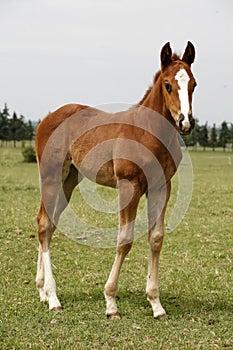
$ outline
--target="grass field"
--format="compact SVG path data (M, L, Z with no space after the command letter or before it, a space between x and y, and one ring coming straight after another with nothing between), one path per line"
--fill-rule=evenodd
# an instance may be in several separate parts
M233 154L217 152L191 152L194 173L193 196L189 209L183 221L175 231L166 235L161 255L160 272L160 285L161 301L167 312L167 317L162 322L152 319L152 311L145 297L145 287L148 257L148 247L146 235L136 241L123 267L120 279L118 307L121 314L121 320L110 320L105 317L105 303L103 295L103 289L114 258L114 249L95 249L81 245L67 238L59 232L55 233L51 250L54 273L57 281L57 292L64 308L60 313L50 312L45 304L39 302L39 297L35 287L35 281L37 258L37 245L36 218L39 202L37 165L23 163L20 149L1 148L0 153L0 291L0 349L105 349L162 349L166 350L195 349L233 349L233 284L232 280L233 260L232 236L233 230Z

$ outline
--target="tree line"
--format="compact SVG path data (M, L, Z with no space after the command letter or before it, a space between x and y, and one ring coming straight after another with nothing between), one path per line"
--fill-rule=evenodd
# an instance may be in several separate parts
M9 109L6 103L5 102L3 109L1 110L0 108L0 136L1 146L2 146L8 141L13 141L13 144L15 148L16 146L16 141L20 141L27 140L31 141L34 139L35 131L35 124L34 126L31 120L26 121L23 115L18 116L16 112L15 113L14 111L12 115L10 115Z
M190 146L196 148L199 146L203 147L204 151L207 147L211 147L213 151L218 147L222 147L224 152L228 146L233 150L233 123L224 121L218 129L214 123L210 128L206 122L203 126L199 124L198 120L196 120L195 128L190 135L182 136L186 146ZM23 115L18 116L15 111L11 116L9 110L9 108L5 102L3 109L0 109L0 137L1 147L8 141L13 141L14 148L16 145L16 141L22 141L27 140L31 141L34 139L36 126L37 125L30 120L26 121Z
M203 151L208 147L212 148L213 152L218 147L222 147L224 152L228 146L233 152L233 123L229 122L223 121L220 127L218 129L214 123L212 127L208 127L208 122L203 125L199 125L198 119L196 121L195 128L190 135L183 136L186 146L198 147L199 146L203 147Z

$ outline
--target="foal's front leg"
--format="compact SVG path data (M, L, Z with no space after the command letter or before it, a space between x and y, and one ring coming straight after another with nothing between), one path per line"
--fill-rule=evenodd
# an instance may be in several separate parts
M118 283L121 267L126 256L132 247L134 235L134 222L136 215L137 208L140 197L140 193L137 184L131 184L127 181L122 180L118 185L119 191L120 215L120 226L118 236L117 247L115 259L108 279L106 283L104 292L106 303L106 316L114 318L120 318L119 317L116 301L116 296L118 288ZM125 205L126 202L127 204L127 200L132 194L132 199L129 204Z
M150 256L149 260L148 271L146 291L148 301L149 301L152 307L153 313L154 318L162 318L166 313L161 305L159 297L158 269L159 265L159 261L160 251L162 247L163 238L164 234L163 225L163 217L161 217L154 226L149 231Z
M116 301L116 296L118 288L118 283L121 267L126 256L130 250L132 245L133 236L133 227L131 228L121 228L118 237L118 244L115 258L108 280L106 283L104 292L106 303L106 316L114 318L119 318L119 316ZM132 237L128 243L123 243L126 235Z
M167 202L170 194L170 184L168 184L167 187L158 192L148 194L148 208L149 230L149 237L148 237L150 248L150 256L148 268L147 284L146 289L147 298L150 303L152 307L153 313L154 318L163 318L166 313L162 306L160 302L159 295L158 271L159 263L159 259L160 253L162 246L164 234L164 218L166 207Z

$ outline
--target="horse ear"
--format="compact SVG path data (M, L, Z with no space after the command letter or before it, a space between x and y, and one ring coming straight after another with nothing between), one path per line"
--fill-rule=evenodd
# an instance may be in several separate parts
M161 60L161 64L162 70L168 66L171 63L172 59L171 61L172 51L170 45L170 44L168 41L163 47L161 51L161 56L160 54Z
M195 49L193 45L190 41L188 41L184 54L182 58L182 60L187 63L190 67L191 65L194 61L195 57Z

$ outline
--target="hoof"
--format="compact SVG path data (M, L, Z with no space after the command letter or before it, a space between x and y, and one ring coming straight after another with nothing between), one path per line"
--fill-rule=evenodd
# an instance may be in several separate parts
M62 307L60 306L56 306L58 307L53 307L53 308L49 310L55 312L60 312L62 309Z
M159 320L164 320L166 317L166 313L162 314L156 315L155 314L154 319Z
M114 319L120 319L120 316L118 312L117 312L113 314L107 314L107 318Z

